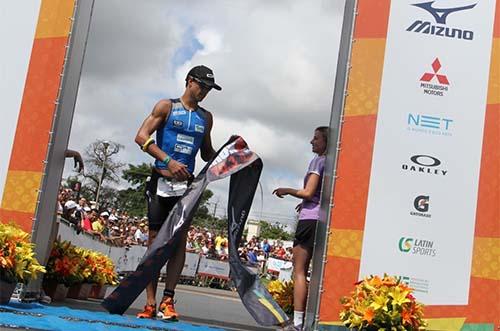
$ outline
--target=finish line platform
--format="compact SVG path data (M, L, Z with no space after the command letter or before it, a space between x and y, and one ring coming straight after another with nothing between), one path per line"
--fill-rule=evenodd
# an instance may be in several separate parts
M150 330L159 331L167 330L200 331L223 331L224 329L195 325L180 321L178 322L167 322L156 320L137 319L133 316L127 315L113 315L108 313L83 310L65 307L44 305L37 303L21 303L12 299L8 305L0 305L0 330L59 330L83 330L87 331L122 330L146 331Z

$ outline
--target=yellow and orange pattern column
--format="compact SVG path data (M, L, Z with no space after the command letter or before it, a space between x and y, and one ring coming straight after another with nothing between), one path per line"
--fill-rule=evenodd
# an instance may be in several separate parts
M0 210L0 221L5 222L13 221L18 224L26 231L30 232L42 178L44 163L46 157L52 124L64 61L74 10L75 0L42 0L40 10L20 111Z
M331 215L330 232L323 284L324 291L321 296L319 319L322 330L331 325L339 325L340 298L350 293L358 280L370 176L375 133L390 7L390 0L359 0L351 58L351 69L348 84L348 96L346 100L344 122L341 135L341 150L339 154L335 190L333 198L334 206ZM494 30L493 49L483 143L474 244L471 282L469 296L469 304L465 306L426 306L425 315L429 320L429 329L440 330L492 330L500 325L500 128L500 9L497 3Z

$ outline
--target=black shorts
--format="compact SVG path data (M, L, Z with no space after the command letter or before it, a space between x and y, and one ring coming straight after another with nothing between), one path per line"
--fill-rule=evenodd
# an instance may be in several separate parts
M311 250L313 250L316 231L318 220L312 220L299 220L295 233L295 236L293 246L300 245Z
M156 194L157 190L157 186L158 180L162 176L153 170L150 180L146 184L147 213L148 221L150 230L157 231L159 230L167 218L170 212L181 197L161 197Z

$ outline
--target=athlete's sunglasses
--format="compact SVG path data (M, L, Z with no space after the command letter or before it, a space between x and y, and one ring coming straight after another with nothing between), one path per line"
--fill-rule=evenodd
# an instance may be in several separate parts
M199 84L202 89L204 89L211 90L212 88L212 87L204 83L203 81L196 77L191 76L191 78Z

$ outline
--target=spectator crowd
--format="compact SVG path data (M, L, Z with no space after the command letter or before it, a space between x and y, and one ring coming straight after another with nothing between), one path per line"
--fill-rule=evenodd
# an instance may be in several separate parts
M84 198L77 198L75 192L67 188L61 188L58 197L58 214L65 220L74 226L78 233L85 232L108 244L117 246L146 245L148 240L148 222L147 217L133 217L128 215L127 211L122 211L114 208L108 209L100 209L93 203L88 201ZM224 232L195 226L191 226L188 232L186 247L187 252L198 253L212 259L228 260L228 238ZM244 237L237 251L241 260L255 267L263 266L269 257L291 261L292 257L292 247L285 247L283 243L278 240L272 242L254 236L247 241Z

